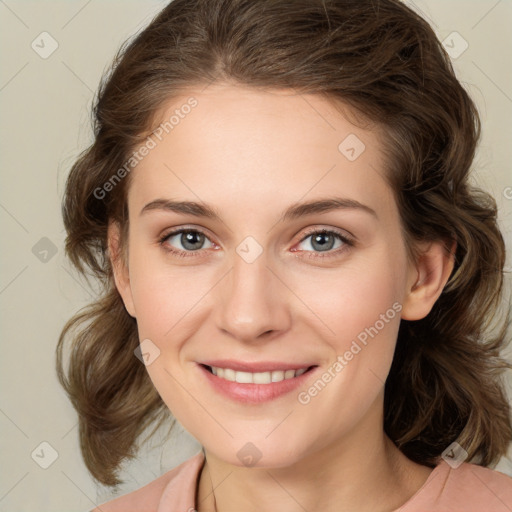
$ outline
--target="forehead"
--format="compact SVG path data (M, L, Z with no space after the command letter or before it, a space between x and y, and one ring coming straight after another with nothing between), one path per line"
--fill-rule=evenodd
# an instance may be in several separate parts
M391 193L384 178L384 161L378 128L356 125L339 111L328 100L317 95L302 95L292 91L265 91L224 84L217 84L189 91L167 102L158 114L151 140L151 148L134 169L129 194L130 209L139 210L148 202L161 197L178 198L232 206L234 211L244 212L268 210L275 206L330 194L342 195L363 203L372 203L375 210L390 204Z

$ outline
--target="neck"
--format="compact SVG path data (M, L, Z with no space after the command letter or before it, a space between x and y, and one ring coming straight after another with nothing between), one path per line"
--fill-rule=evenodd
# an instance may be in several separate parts
M196 507L198 512L229 512L237 510L267 512L278 510L282 512L316 511L329 512L390 512L402 506L424 484L432 469L415 463L405 457L385 434L382 428L382 415L371 411L368 418L357 425L350 434L304 456L291 466L275 468L241 467L226 463L205 449L206 460L199 478Z

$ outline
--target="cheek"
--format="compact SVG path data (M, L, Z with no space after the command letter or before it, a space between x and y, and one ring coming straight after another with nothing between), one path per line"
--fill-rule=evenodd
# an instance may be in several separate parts
M382 331L390 329L382 329L382 320L386 327L390 324L398 324L400 317L398 309L401 309L402 292L404 276L400 269L404 267L400 258L394 259L380 252L373 257L362 258L347 265L328 272L320 271L314 275L295 276L295 288L299 297L304 297L304 301L317 318L322 330L337 351L344 350L356 338L368 328L376 324Z
M275 304L290 309L293 317L301 324L307 322L320 338L328 339L337 353L343 352L353 339L375 324L396 302L402 299L401 291L404 281L405 253L393 249L393 244L382 244L339 264L338 268L324 268L293 265L281 271L283 279L300 301L289 295L288 304ZM222 286L219 280L224 271L207 264L199 264L195 266L177 266L166 262L165 255L157 251L145 251L136 247L130 256L130 276L132 293L140 336L163 340L173 332L179 332L182 339L188 330L197 329L199 321L207 319L209 310L216 307L214 297Z
M157 340L164 340L176 329L183 330L184 320L195 313L194 307L208 291L211 285L205 270L200 267L189 267L172 265L166 261L166 256L162 250L145 250L136 247L130 256L130 279L132 295L138 323L139 335Z
M245 439L249 431L268 452L276 451L275 444L297 446L321 445L345 432L349 432L372 406L382 389L391 364L400 317L400 305L404 266L401 255L382 245L349 260L335 269L291 265L278 274L293 293L284 292L282 301L276 305L290 310L292 321L291 329L303 343L314 343L326 369L341 356L343 369L329 378L329 384L320 392L301 389L308 402L301 402L295 396L296 420L303 428L297 429L292 422L281 430L281 437L267 438L260 433L273 429L239 418L235 412L224 420L237 439ZM225 270L214 266L178 267L166 264L162 258L134 252L132 256L132 286L140 338L155 340L163 355L147 368L150 378L166 404L183 426L197 438L216 447L223 434L199 406L195 407L191 395L203 398L205 404L210 404L213 410L224 407L223 402L209 402L214 398L204 395L204 390L197 386L180 359L186 360L192 346L199 340L198 331L203 328L206 334L217 327L212 320L212 311L222 303L215 298L223 286L221 278ZM226 440L226 454L232 440ZM269 412L272 425L277 420ZM319 423L315 418L330 419ZM304 443L305 438L318 440ZM340 413L333 416L332 411Z
M309 298L308 305L322 321L322 333L328 333L322 337L319 347L325 342L329 344L329 355L323 371L318 377L318 381L310 383L310 387L302 391L298 401L304 405L304 413L314 417L330 417L330 431L324 435L324 440L343 432L348 432L371 410L381 394L392 363L400 320L401 299L397 267L389 260L384 260L381 265L368 266L364 272L355 266L333 273L330 277L316 280L315 286L304 278L301 290ZM315 323L318 334L320 323L316 319ZM338 411L339 415L333 416L331 411ZM324 344L322 350L326 353Z

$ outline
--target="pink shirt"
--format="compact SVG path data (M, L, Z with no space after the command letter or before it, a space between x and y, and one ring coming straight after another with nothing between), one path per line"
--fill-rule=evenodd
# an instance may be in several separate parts
M439 463L433 470L424 484L410 499L394 512L512 512L512 478L500 472L465 462L455 470L441 458ZM193 512L195 508L195 496L199 474L204 462L204 455L201 451L177 467L137 490L119 497L101 505L92 512Z

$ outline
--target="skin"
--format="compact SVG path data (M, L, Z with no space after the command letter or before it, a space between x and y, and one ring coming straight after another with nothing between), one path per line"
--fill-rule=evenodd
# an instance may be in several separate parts
M129 314L137 319L140 340L150 339L161 353L146 369L156 388L179 422L204 446L206 457L197 488L198 512L213 511L391 511L403 505L424 483L432 470L407 459L386 436L382 428L384 384L391 365L400 319L417 320L426 316L441 293L454 264L441 242L421 245L422 257L410 262L401 232L397 206L384 176L385 164L378 127L357 127L324 99L314 95L296 95L292 91L264 92L224 83L196 89L168 102L160 113L164 119L193 95L199 103L134 169L128 194L129 226L127 252L123 254L116 223L109 226L109 244L117 286ZM396 302L403 309L305 406L297 401L298 392L311 386L315 378L296 391L262 404L241 404L214 392L198 369L195 361L222 358L250 361L311 362L320 366L317 377L346 352L359 333L376 322ZM291 204L335 196L356 200L374 210L375 216L357 208L339 209L282 221L281 214ZM140 214L143 206L156 199L205 202L215 208L222 221L157 209ZM161 236L180 227L201 229L208 237L185 257L173 255L164 248L186 251L178 234L159 244ZM355 240L351 247L334 237L332 249L322 252L307 233L310 228L334 230ZM351 162L337 148L350 133L365 143L364 153ZM263 250L260 256L249 264L235 250L248 235L254 238ZM236 454L249 441L262 453L254 467L246 467Z

